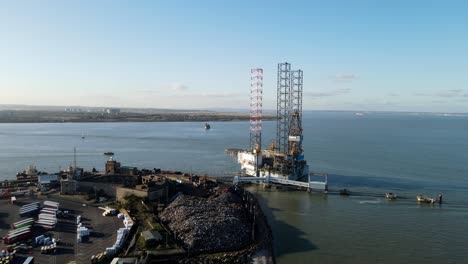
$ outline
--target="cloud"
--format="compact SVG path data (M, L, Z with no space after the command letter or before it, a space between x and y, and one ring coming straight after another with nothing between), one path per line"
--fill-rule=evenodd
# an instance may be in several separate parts
M342 74L337 74L331 77L332 80L339 82L350 82L358 78L358 76L354 74L348 73L340 73Z
M452 98L457 97L468 97L468 93L465 91L461 89L451 89L453 90L448 90L439 92L435 94L435 96L440 97Z
M159 93L162 91L171 91L182 92L187 90L190 88L186 85L181 83L175 82L176 83L172 83L163 85L156 89L144 89L136 90L137 93L145 93L149 94L154 93Z
M200 93L183 93L175 95L173 96L191 97L195 97L214 98L226 98L241 97L245 97L247 101L248 99L248 93L242 93L244 94L238 93L207 93L204 92Z
M142 89L141 90L137 90L134 92L139 93L154 93L159 92L158 90Z
M243 94L239 93L203 93L202 96L207 97L223 98L236 97L243 97L248 98L248 93Z
M468 92L462 89L452 89L448 90L444 90L432 93L417 93L414 95L419 96L428 96L432 97L451 98L468 98Z
M343 88L341 89L337 89L325 92L306 92L305 91L304 96L317 97L327 97L336 96L348 93L352 90L349 88Z
M166 86L166 88L176 91L184 91L188 89L188 86L184 84L180 83L173 83Z

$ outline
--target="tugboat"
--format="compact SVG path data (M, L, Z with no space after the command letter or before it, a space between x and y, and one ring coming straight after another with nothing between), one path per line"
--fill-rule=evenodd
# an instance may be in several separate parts
M418 203L428 203L433 204L435 203L435 199L430 197L421 195L417 195L416 198Z
M386 193L385 196L386 199L393 200L397 199L397 194L393 193Z
M209 130L211 128L209 124L207 123L205 123L205 130Z

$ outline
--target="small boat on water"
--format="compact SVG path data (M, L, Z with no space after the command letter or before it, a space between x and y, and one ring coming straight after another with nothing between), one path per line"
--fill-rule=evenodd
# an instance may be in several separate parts
M104 155L108 156L112 156L115 154L112 152L105 152Z
M207 123L205 123L205 130L209 130L211 128L209 124Z
M429 203L433 204L435 203L435 199L427 196L421 195L417 195L416 198L417 202L422 203Z
M389 192L391 193L386 193L385 196L386 199L393 200L397 199L397 194L393 193Z

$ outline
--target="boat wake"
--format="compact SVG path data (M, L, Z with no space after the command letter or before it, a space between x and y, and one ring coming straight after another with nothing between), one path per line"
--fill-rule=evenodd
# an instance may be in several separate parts
M359 201L360 204L376 204L381 203L381 200L366 200L362 201Z

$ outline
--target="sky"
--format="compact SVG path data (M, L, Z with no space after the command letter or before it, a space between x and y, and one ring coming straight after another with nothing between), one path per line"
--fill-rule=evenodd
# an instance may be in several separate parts
M177 109L235 108L244 109L249 108L250 68L264 68L264 109L276 108L276 85L277 63L288 61L296 69L304 70L304 89L303 104L305 110L323 110L468 112L468 1L388 0L268 1L156 1L28 1L17 0L13 1L0 1L0 104L63 105L165 108Z

